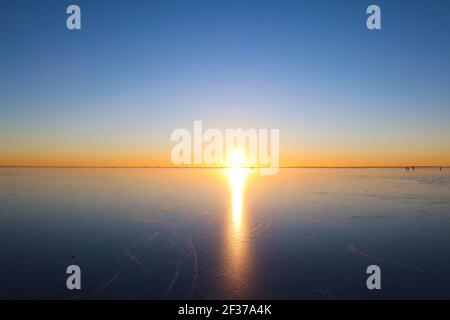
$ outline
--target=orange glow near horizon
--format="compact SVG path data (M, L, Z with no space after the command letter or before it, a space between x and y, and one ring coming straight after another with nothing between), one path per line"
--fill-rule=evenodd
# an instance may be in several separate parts
M165 148L151 148L144 152L135 147L131 150L123 148L111 149L92 148L88 150L68 149L61 147L54 146L50 148L30 148L26 150L12 150L8 148L2 148L0 156L0 166L74 166L119 167L174 166L170 159L170 145ZM329 166L333 167L346 166L403 166L407 165L424 166L450 166L450 150L433 148L427 150L417 149L409 150L386 148L382 150L380 148L371 150L367 148L355 150L346 149L340 150L327 150L318 147L313 150L309 148L303 149L299 146L287 146L280 151L280 166L312 166ZM227 166L233 166L228 158ZM245 167L245 161L240 165Z

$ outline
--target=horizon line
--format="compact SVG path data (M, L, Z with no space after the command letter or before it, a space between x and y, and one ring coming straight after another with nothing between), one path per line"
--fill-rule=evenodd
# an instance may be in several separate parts
M154 165L144 166L96 166L88 165L84 166L80 165L66 165L68 166L60 165L0 165L0 168L66 168L81 169L85 168L100 169L224 169L235 168L231 166L163 166L165 165L158 166ZM301 166L294 165L290 166L279 166L273 168L285 169L296 168L315 169L313 168L322 169L348 169L393 168L426 168L450 168L450 165L397 165L373 166L374 165L360 166ZM272 168L270 167L241 166L240 168L247 169L257 169Z

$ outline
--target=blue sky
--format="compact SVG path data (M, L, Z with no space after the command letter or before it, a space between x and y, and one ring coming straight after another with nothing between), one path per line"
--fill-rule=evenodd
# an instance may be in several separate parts
M346 154L352 154L359 164L399 164L415 158L417 163L450 163L450 5L449 1L202 1L2 1L0 7L0 146L4 151L4 163L19 162L36 153L42 161L51 162L63 153L79 157L89 150L96 150L95 157L121 160L118 154L130 153L153 160L151 153L169 155L171 130L180 127L191 127L194 120L203 120L207 126L222 128L245 127L279 128L288 163L312 164L327 161L345 164ZM82 31L66 30L66 6L78 3L82 12ZM371 31L366 28L366 7L371 4L380 5L382 12L382 30Z

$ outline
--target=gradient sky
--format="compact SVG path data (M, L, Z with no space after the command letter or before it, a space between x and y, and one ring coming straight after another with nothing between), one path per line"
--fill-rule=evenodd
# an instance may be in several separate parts
M193 120L202 120L207 128L280 128L281 165L329 165L333 166L376 165L450 165L450 1L265 1L261 0L157 1L63 1L0 1L0 165L170 165L170 133L180 126L192 130ZM66 6L77 3L82 9L82 31L66 30ZM382 8L382 31L369 31L366 27L366 7L376 3Z

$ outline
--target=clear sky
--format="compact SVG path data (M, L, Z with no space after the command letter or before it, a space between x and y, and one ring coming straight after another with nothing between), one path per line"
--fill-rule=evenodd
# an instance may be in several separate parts
M192 130L193 120L202 120L206 127L225 128L280 128L281 165L450 165L450 1L296 1L232 0L134 1L66 0L42 1L0 0L0 165L170 165L171 132L180 126ZM369 31L366 27L366 7L371 4L380 5L382 12L382 30ZM70 31L66 28L66 7L78 3L82 12L82 30Z

